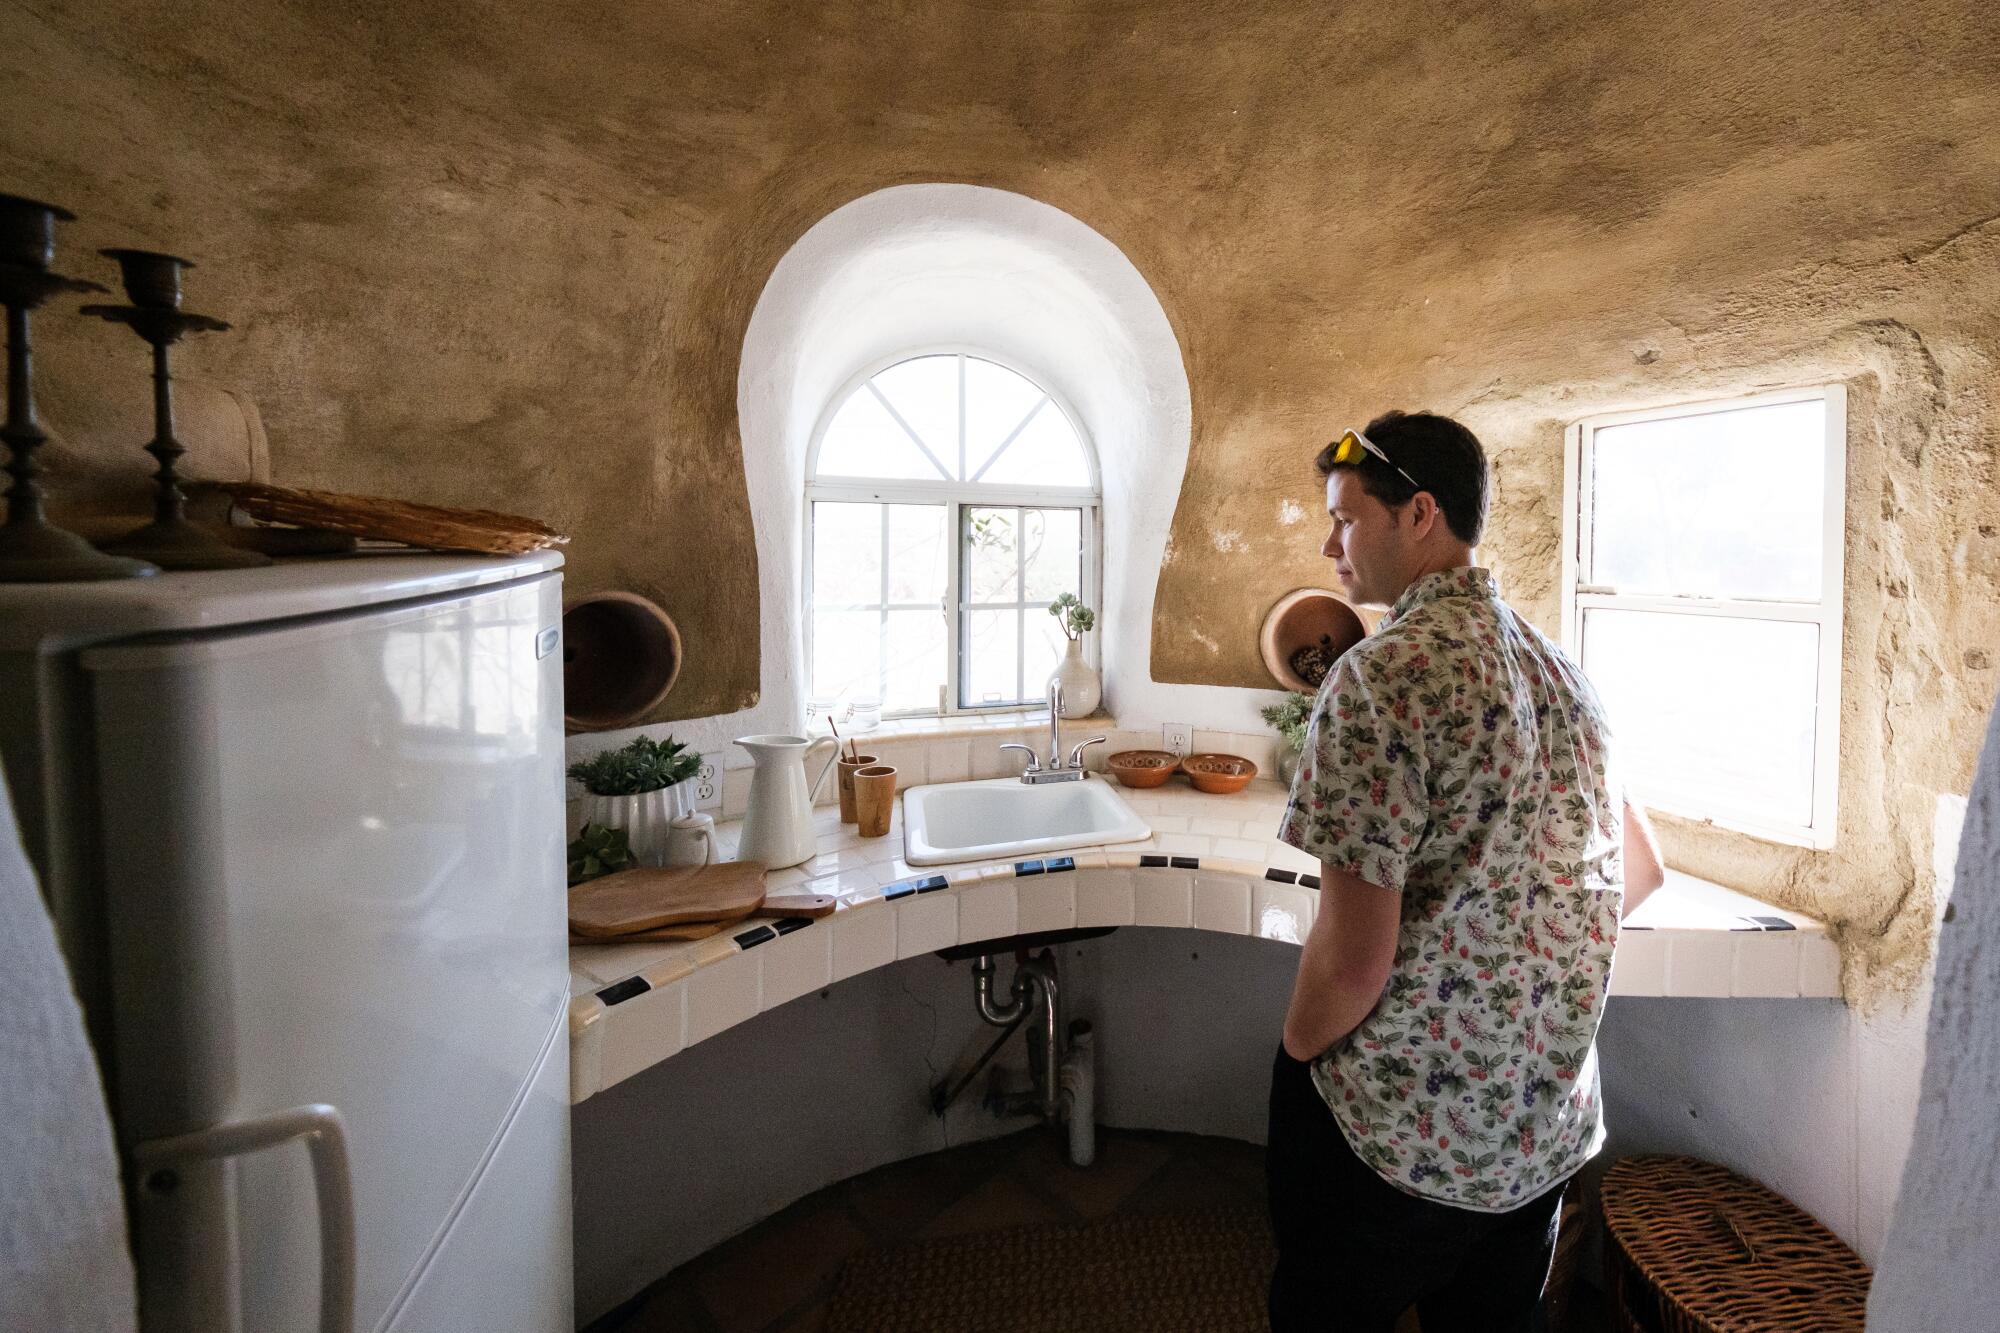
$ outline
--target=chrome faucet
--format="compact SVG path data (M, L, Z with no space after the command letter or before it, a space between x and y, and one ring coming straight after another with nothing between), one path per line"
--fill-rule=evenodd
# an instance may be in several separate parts
M1087 776L1082 760L1083 751L1092 745L1107 742L1108 736L1100 735L1081 742L1071 749L1066 765L1062 756L1060 725L1063 695L1060 680L1052 677L1049 683L1050 743L1046 766L1030 745L1011 743L999 747L1002 752L1014 748L1028 753L1028 763L1020 778L1023 783L1036 784L1051 782L1080 780Z

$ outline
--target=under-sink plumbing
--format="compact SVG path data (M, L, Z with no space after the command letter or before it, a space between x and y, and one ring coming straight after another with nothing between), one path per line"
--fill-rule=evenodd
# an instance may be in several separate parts
M994 955L978 954L973 965L975 1001L979 1016L987 1023L1005 1029L976 1063L953 1086L940 1085L933 1090L932 1108L939 1116L999 1050L1015 1029L1026 1025L1032 1089L1009 1094L989 1093L983 1104L988 1111L1003 1117L1035 1113L1047 1124L1067 1123L1070 1160L1079 1167L1094 1162L1094 1049L1091 1025L1082 1019L1065 1025L1059 974L1053 950L1045 949L1032 956L1017 949L1017 964L1006 1001L996 1000Z

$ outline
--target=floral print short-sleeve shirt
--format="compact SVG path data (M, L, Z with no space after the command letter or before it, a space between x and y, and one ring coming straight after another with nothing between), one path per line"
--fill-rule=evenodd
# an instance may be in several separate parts
M1606 994L1622 904L1622 801L1606 770L1608 732L1596 694L1573 661L1501 600L1490 572L1458 567L1412 583L1376 631L1341 657L1320 690L1281 833L1284 842L1403 898L1392 976L1375 1010L1313 1065L1313 1079L1357 1155L1406 1192L1483 1212L1511 1210L1564 1180L1597 1151L1603 1135L1594 1037Z

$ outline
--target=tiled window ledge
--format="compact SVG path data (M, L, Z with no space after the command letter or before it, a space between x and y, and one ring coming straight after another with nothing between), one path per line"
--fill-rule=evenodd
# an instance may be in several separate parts
M1121 794L1155 829L1149 840L1030 861L914 867L903 861L900 810L887 838L865 840L828 810L816 816L823 851L805 866L771 873L770 888L829 894L840 901L835 914L811 923L755 921L700 942L575 946L571 949L572 1102L582 1100L764 1011L859 973L946 947L1044 930L1129 925L1199 929L1299 944L1310 930L1318 902L1318 864L1273 839L1285 794L1275 783L1260 781L1235 797L1206 796L1179 785ZM1613 996L1838 997L1839 956L1822 923L1671 870L1667 882L1622 928L1610 987ZM737 825L720 829L723 851L732 851Z

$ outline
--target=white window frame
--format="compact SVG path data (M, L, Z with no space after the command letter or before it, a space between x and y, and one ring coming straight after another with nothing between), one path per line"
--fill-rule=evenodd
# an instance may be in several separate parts
M1846 441L1846 389L1836 383L1594 416L1571 425L1566 432L1561 630L1564 649L1580 664L1583 612L1601 608L1811 623L1819 627L1811 820L1806 824L1772 820L1722 806L1703 808L1682 798L1648 791L1641 779L1633 780L1630 793L1635 803L1784 844L1823 849L1834 846L1837 824L1844 576ZM1626 593L1580 582L1581 571L1590 567L1592 514L1588 487L1596 431L1609 426L1811 401L1825 403L1825 492L1822 519L1822 581L1819 601L1728 598Z
M962 643L966 614L962 589L966 551L964 510L967 506L1072 508L1081 510L1082 563L1080 597L1102 615L1102 473L1094 444L1068 400L1037 373L1003 355L969 344L938 344L903 350L868 364L848 378L828 400L816 421L807 450L801 519L802 571L799 612L805 656L803 667L807 691L811 691L813 652L813 504L819 502L942 504L946 509L947 537L953 544L948 566L945 612L947 624L947 671L938 708L885 711L885 717L981 715L1038 706L1023 680L1027 701L968 705L961 698L965 677ZM837 411L852 394L877 375L904 362L937 355L977 358L1011 371L1035 385L1066 418L1082 447L1092 483L1086 487L1023 487L941 480L900 480L862 477L817 477L817 466L824 435ZM964 471L965 426L963 365L960 361L959 473ZM1096 636L1086 636L1082 655L1095 670L1100 665ZM884 606L886 602L887 559L883 559ZM1017 649L1017 663L1025 650L1025 633Z

